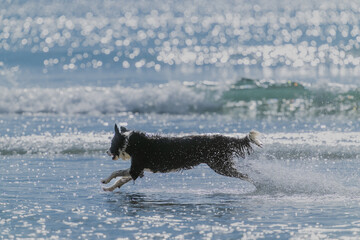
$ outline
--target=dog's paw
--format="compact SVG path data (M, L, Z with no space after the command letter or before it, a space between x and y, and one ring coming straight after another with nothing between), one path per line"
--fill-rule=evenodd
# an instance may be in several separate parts
M108 179L102 179L101 182L102 184L106 184L110 182Z
M103 187L103 191L111 192L114 191L114 188L110 187L109 188Z

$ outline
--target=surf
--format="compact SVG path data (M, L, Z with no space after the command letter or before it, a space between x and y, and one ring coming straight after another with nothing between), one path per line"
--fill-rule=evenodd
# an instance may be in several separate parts
M84 86L61 88L10 88L0 87L0 91L4 93L0 96L0 114L34 114L77 115L106 115L127 112L137 113L180 114L199 114L208 113L233 114L241 114L242 118L271 117L300 118L315 118L321 116L330 116L340 118L346 117L353 119L359 117L358 104L360 100L360 89L353 86L337 84L329 84L327 88L320 87L298 82L258 80L242 78L232 83L220 82L215 83L203 82L176 82L172 81L158 85L126 86L117 85L113 87L106 87Z

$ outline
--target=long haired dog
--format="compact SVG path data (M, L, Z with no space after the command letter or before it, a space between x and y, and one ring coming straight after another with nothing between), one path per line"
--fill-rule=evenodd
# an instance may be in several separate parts
M237 138L220 135L200 135L179 137L149 136L144 133L135 131L129 131L122 126L120 130L115 123L115 134L112 140L110 149L106 152L115 160L121 158L125 160L131 159L131 168L124 170L114 171L110 176L102 181L103 184L107 184L114 178L122 176L122 178L109 188L102 188L106 191L111 191L120 187L131 180L136 180L139 176L142 177L144 170L155 172L162 172L162 173L186 169L190 169L202 163L206 164L217 173L226 176L240 178L240 179L250 181L247 175L239 172L233 165L233 157L244 157L252 151L251 143L261 147L261 143L257 139L258 132L252 131L243 138Z

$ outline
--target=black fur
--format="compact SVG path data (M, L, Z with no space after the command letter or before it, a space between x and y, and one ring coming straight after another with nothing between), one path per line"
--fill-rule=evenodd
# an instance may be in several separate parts
M121 127L121 133L115 124L115 134L112 140L111 146L109 150L114 159L118 158L120 153L119 149L122 149L131 156L131 160L130 175L134 181L143 174L144 169L149 169L153 172L165 172L174 171L185 169L190 169L202 163L206 164L216 172L222 175L248 180L246 175L239 172L233 165L233 157L236 156L244 158L246 154L250 154L252 147L249 143L254 143L260 146L260 143L252 139L249 135L243 138L237 138L220 135L200 135L179 137L149 136L144 133L135 131L127 136L124 133L128 131Z

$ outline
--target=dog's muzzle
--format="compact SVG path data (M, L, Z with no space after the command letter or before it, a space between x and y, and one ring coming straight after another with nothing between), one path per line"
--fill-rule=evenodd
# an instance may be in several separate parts
M112 154L109 149L108 151L107 149L106 153L113 158L111 159L114 160L118 160L119 158L119 156L117 155Z

